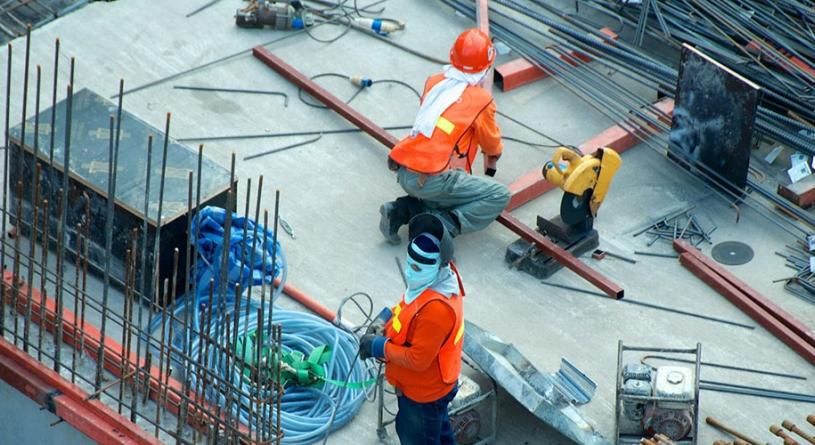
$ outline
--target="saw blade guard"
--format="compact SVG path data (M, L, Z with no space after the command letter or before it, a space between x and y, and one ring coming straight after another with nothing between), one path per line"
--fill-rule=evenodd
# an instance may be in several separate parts
M561 147L556 150L551 161L544 165L542 172L547 181L563 189L566 194L583 199L590 195L589 209L592 217L595 217L600 206L605 198L613 178L622 163L620 156L614 150L607 148L599 148L593 153L582 156L574 151L566 147Z
M593 216L596 216L598 210L605 198L611 185L612 179L621 166L622 162L620 155L615 151L609 148L598 148L594 155L599 158L600 163L600 167L590 205Z

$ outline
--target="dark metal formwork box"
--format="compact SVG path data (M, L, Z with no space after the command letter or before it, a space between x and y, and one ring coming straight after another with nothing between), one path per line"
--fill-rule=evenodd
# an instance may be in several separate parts
M148 135L154 135L148 203L147 267L144 271L137 267L136 278L137 291L143 273L147 273L147 284L153 269L155 236L160 226L160 282L172 276L174 248L180 249L178 292L183 289L186 254L188 195L188 174L193 173L193 209L195 205L198 153L190 148L171 141L168 148L161 223L156 222L159 200L164 133L123 110L118 156L114 217L111 277L121 284L124 279L125 251L130 248L133 230L137 230L138 254L142 248L142 232L147 180ZM73 95L67 215L67 250L72 258L77 242L77 223L84 227L89 221L90 243L88 247L90 263L96 271L103 271L105 262L105 225L109 176L110 116L116 114L116 105L88 89L83 89ZM24 140L19 125L10 130L10 155L11 220L15 222L18 210L18 181L22 181L22 233L30 233L35 170L33 161L35 150L41 166L39 185L41 197L49 200L49 230L53 249L57 235L59 190L62 186L64 168L66 104L65 100L56 104L56 116L52 150L51 107L39 114L38 134L35 141L35 117L27 119ZM201 169L201 205L226 206L230 172L205 157ZM145 294L152 299L154 292L148 284ZM85 217L88 206L91 212L88 222ZM38 225L42 227L41 215Z

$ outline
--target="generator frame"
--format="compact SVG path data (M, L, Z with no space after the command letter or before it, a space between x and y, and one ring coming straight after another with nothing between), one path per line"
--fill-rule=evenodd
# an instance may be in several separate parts
M490 382L491 388L487 391L468 401L460 405L448 410L448 415L452 417L474 409L483 402L490 400L490 434L480 438L470 445L485 445L495 443L497 435L497 384L492 378L482 371L474 364L462 356L462 362L466 364L480 376L484 377ZM377 433L378 437L381 442L386 443L389 436L387 429L388 425L395 423L395 415L385 407L385 403L384 398L385 394L395 394L395 392L385 390L385 383L384 372L380 372L377 383L378 412ZM385 420L385 412L394 416L389 419ZM484 388L480 384L479 388ZM467 377L462 375L463 379Z
M640 443L640 437L630 435L620 436L620 419L623 401L627 400L656 403L664 401L669 402L693 402L692 422L692 438L675 441L679 445L697 445L699 426L699 404L701 357L701 343L697 343L695 348L686 349L628 346L624 345L623 341L619 339L618 344L617 370L615 394L615 431L614 436L615 444ZM636 396L623 393L623 352L643 352L648 353L693 355L695 359L694 388L694 394L693 399L678 399L653 396Z

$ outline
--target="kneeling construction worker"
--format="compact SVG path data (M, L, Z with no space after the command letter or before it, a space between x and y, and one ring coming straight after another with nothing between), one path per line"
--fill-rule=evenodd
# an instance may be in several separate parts
M360 340L360 356L364 359L373 357L385 361L385 377L397 390L398 410L395 421L396 432L402 445L455 444L454 435L448 415L448 405L455 398L460 371L464 329L463 306L464 291L459 274L452 262L453 242L439 217L425 213L410 220L407 262L405 273L408 285L401 301L391 310L386 307Z
M460 35L450 51L450 65L445 66L443 72L430 77L426 82L420 108L409 136L400 141L391 151L389 157L389 168L397 172L397 181L408 195L386 203L380 207L380 231L391 244L399 244L398 229L418 213L429 212L441 217L451 236L480 230L489 225L507 205L511 194L506 186L488 178L471 176L479 145L485 156L485 173L491 177L495 174L497 162L503 150L500 130L495 121L496 106L491 94L481 86L495 58L495 49L488 36L477 29L470 29Z

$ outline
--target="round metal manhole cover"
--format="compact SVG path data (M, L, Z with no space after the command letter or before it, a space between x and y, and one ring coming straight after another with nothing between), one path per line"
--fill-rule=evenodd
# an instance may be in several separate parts
M726 241L715 245L712 249L712 257L719 263L727 265L740 265L748 263L754 256L753 249L748 245L744 243L736 241Z

